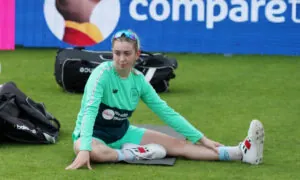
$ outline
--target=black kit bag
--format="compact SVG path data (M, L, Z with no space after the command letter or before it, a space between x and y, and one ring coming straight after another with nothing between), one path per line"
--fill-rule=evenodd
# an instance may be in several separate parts
M36 102L25 94L18 88L14 82L7 82L7 83L0 85L0 141L10 141L23 143L38 144L55 144L58 140L60 128L60 123L52 114L48 112L43 102L42 103Z
M91 51L80 48L76 48L71 48L59 49L56 56L54 74L57 84L65 90L65 91L73 93L83 93L85 85L92 71L100 64L106 61L112 61L112 51ZM178 66L177 60L175 58L171 58L161 53L151 53L142 51L140 58L136 62L135 68L140 71L144 74L146 78L158 93L165 92L169 90L170 80L175 78L175 70Z

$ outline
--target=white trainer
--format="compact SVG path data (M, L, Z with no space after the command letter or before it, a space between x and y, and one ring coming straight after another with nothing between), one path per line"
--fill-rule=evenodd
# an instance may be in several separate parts
M162 146L158 144L137 145L136 144L127 143L122 146L122 150L128 150L132 152L135 156L136 160L146 160L161 159L165 157L166 157L167 153L165 148Z
M250 126L249 131L248 129L248 134L244 141L240 144L240 148L241 148L243 154L242 158L242 162L257 165L263 162L263 158L264 138L264 128L262 123L258 120L252 120Z

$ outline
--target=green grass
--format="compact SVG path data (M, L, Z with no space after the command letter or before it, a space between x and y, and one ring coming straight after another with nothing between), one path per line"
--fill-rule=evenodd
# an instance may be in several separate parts
M74 157L72 147L71 135L79 108L81 99L80 95L64 93L56 83L53 75L56 50L50 49L25 49L19 48L15 51L0 52L0 62L2 66L0 77L0 83L14 81L21 90L36 101L44 102L48 110L58 118L62 126L59 142L54 145L44 145L0 144L0 171L1 179L108 179L112 180L123 179L221 179L262 179L267 180L298 179L300 175L299 171L300 167L300 140L299 136L300 116L300 57L268 56L242 56L224 57L220 55L171 54L179 60L179 67L176 71L177 78L171 81L170 93L161 94L161 97L210 138L229 145L235 145L245 137L250 121L255 118L259 119L264 123L266 134L264 157L264 165L254 166L237 162L211 162L191 161L183 159L178 159L174 167L115 164L93 164L93 172L82 169L75 171L68 171L64 170ZM141 102L131 120L131 123L164 124Z

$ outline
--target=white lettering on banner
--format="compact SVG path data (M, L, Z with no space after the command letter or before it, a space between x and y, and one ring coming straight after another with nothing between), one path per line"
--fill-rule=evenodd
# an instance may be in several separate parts
M171 11L170 4L169 5L168 1L164 0L155 0L157 1L153 1L150 5L150 14L153 19L157 21L162 21L166 20L169 16ZM157 6L158 6L161 5L163 9L162 13L161 15L157 13Z
M289 0L289 3L293 4L292 5L292 20L297 23L300 23L300 17L298 20L297 17L297 5L300 6L299 3L300 5L300 0ZM300 9L299 7L298 9Z
M236 0L232 0L232 5L238 5L241 7L236 7L232 9L231 10L229 14L229 18L233 20L231 21L238 22L245 22L247 21L249 17L248 15L249 10L248 5L246 1ZM240 16L238 15L239 13L240 15Z
M148 4L147 0L136 1L134 0L132 1L131 2L129 8L130 12L129 12L131 16L132 17L136 20L140 21L144 21L148 19L147 15L143 14L143 15L138 14L137 11L137 7L139 3L142 6L147 7L148 5Z
M197 20L200 21L204 21L205 19L205 13L204 9L205 9L203 0L192 0L190 1L173 1L173 12L172 17L173 21L178 21L180 16L180 15L179 11L181 6L184 6L185 11L185 15L184 16L186 21L192 21L192 8L195 6L197 6L198 13L197 14Z
M251 0L249 3L245 0L206 0L208 1L200 0L152 0L148 2L147 0L132 0L129 7L129 12L132 18L138 21L145 21L150 18L156 21L164 21L170 18L174 21L180 21L180 11L182 7L184 11L184 21L193 21L193 11L197 10L196 17L198 22L206 22L206 28L213 29L216 23L224 21L227 18L234 22L259 22L260 16L264 15L269 22L276 23L284 23L288 19L284 15L290 4L291 8L291 20L295 23L300 23L300 17L297 17L297 9L300 10L300 0L289 0L288 2L283 0ZM137 11L141 8L148 10L147 12ZM162 9L161 13L158 13L158 8ZM265 13L259 13L263 11Z
M259 18L259 10L261 6L264 6L266 2L265 1L267 0L251 0L251 8L252 6L251 10L252 8L251 13L251 21L254 22L258 22Z
M287 8L287 6L285 2L281 0L273 0L267 4L266 9L266 17L271 21L276 23L280 23L285 22L285 17L281 16L282 17L277 17L274 15L279 15L285 12ZM279 6L279 8L277 9L274 7Z
M223 21L226 17L228 13L228 6L225 0L221 0L215 1L216 0L211 0L210 3L207 4L207 15L206 13L207 21L207 28L212 28L214 27L214 23L217 22ZM214 10L216 6L219 6L220 10L220 13L217 15L216 16Z

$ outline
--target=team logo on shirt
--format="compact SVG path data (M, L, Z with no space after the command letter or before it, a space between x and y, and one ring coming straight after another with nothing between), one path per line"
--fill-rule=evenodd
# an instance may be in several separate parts
M109 109L105 109L102 113L103 118L107 120L112 120L114 118L115 114L115 112L113 110Z
M131 100L133 104L134 102L134 104L138 103L139 98L139 94L137 89L136 88L132 88L131 91Z

